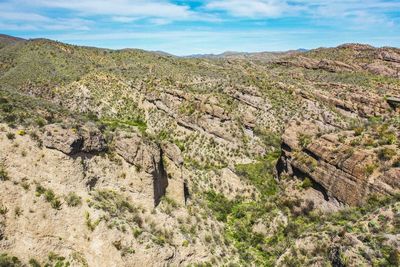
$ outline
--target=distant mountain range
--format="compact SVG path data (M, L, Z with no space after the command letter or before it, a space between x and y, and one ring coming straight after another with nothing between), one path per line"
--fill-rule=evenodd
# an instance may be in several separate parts
M186 58L192 58L215 59L241 59L264 60L269 60L276 59L282 56L295 54L310 51L301 47L300 49L294 50L274 52L270 52L266 51L262 52L247 52L227 51L223 53L219 54L195 54L182 57ZM0 34L0 49L10 44L14 44L23 41L28 41L22 38L6 35L4 34ZM151 51L154 53L159 54L163 56L175 56L175 55L162 51Z
M270 60L278 58L287 55L291 55L306 52L309 50L301 48L300 49L294 50L275 52L267 52L269 51L261 52L245 52L227 51L223 53L219 54L197 54L186 56L186 58L196 58L219 59L241 59L264 60Z
M20 38L7 35L1 34L0 35L0 49L8 45L19 42L20 41L25 41L25 39Z

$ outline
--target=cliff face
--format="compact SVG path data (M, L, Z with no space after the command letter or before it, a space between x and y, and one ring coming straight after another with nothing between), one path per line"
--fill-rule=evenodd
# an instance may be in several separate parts
M392 159L397 157L397 147L389 142L375 147L362 145L362 141L356 136L354 131L340 131L333 133L328 133L324 134L323 131L311 123L306 123L298 125L294 122L285 131L283 138L281 159L278 165L281 174L285 172L290 175L298 176L303 179L307 177L322 188L329 198L333 198L343 203L350 205L359 205L363 203L368 196L378 193L389 194L393 194L399 190L398 183L400 179L400 169ZM390 158L379 159L385 151L390 151ZM364 132L363 136L369 135Z

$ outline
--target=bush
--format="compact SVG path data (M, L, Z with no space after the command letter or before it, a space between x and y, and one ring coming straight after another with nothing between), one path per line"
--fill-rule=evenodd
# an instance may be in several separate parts
M394 161L393 166L394 167L400 168L400 158L398 158Z
M310 180L308 177L304 179L301 185L302 188L307 189L311 187L312 187L313 184L311 180Z
M396 155L396 151L394 149L388 148L385 147L385 148L380 149L378 152L378 156L380 160L388 161L389 160Z
M22 267L23 265L17 257L8 256L10 255L3 253L5 254L0 254L0 267Z
M52 207L53 208L58 210L60 209L62 204L60 200L58 198L54 198L50 203Z
M82 203L82 198L75 193L74 192L70 192L65 198L65 200L68 206L71 207L76 207L81 205Z
M18 135L22 136L26 135L26 131L22 129L20 130L18 130L17 133Z
M39 196L44 195L46 201L50 203L53 209L60 209L62 204L58 197L57 197L53 191L54 190L44 188L44 187L39 184L37 184L36 187L36 191L35 195L38 197L41 197Z
M29 263L31 267L41 267L40 263L36 260L32 258L32 259L29 260Z
M9 179L8 175L5 169L3 168L5 167L0 166L0 181L5 181Z
M303 148L308 146L311 142L312 141L312 137L310 135L302 133L301 132L298 136L298 141L301 147L303 147Z
M93 195L93 200L89 201L89 206L103 211L108 213L111 217L118 217L123 216L125 212L132 213L137 213L138 209L134 206L123 196L111 190L97 190Z
M6 135L6 137L10 140L14 140L15 138L15 134L10 132L9 131Z
M8 208L5 206L1 204L0 207L0 213L1 215L5 215L8 211Z
M44 193L45 198L47 202L50 202L54 200L55 199L55 195L54 193L51 189L47 189Z
M21 185L24 190L28 191L30 188L30 184L28 182L24 181L20 183L22 184Z
M85 214L85 223L88 228L90 231L94 231L97 226L100 222L100 220L92 221L91 216L90 218L90 213L86 211Z
M370 164L366 166L365 169L365 174L368 176L372 174L377 167L377 165L375 164Z
M36 191L35 195L38 197L45 193L46 189L42 186L39 184L37 184L36 187Z
M364 128L362 127L356 127L354 130L354 132L355 136L359 136L364 132Z
M208 202L208 207L213 211L215 215L217 220L225 222L227 221L227 216L231 213L233 208L236 202L228 200L224 195L220 194L217 193L213 191L210 191L206 193L206 198Z
M22 215L23 211L18 205L14 210L15 217L18 217Z
M184 240L182 243L183 248L184 247L188 247L189 245L189 241L188 240Z
M275 164L276 163L277 155L271 153L267 158L255 163L247 164L239 164L234 167L238 175L242 176L248 179L258 190L264 197L275 195L278 189L277 183L272 175Z

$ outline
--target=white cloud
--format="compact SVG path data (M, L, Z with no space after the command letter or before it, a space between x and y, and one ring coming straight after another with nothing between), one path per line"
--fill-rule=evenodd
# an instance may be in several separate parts
M130 23L136 21L141 18L135 17L119 16L113 16L111 19L116 22L125 23Z
M124 17L157 17L173 19L181 19L188 18L193 15L188 6L174 4L167 1L148 0L150 1L140 0L133 1L125 0L70 0L66 1L62 0L38 0L36 1L32 1L31 5L52 8L61 8L77 12L82 15L100 15Z
M41 15L29 12L8 11L1 10L0 13L0 20L9 20L14 21L19 20L17 21L32 22L49 22L50 20L49 18Z
M239 17L251 19L273 18L280 17L301 17L306 20L315 19L328 21L329 19L330 24L341 23L347 24L351 23L355 24L360 23L364 23L364 25L375 25L377 24L389 26L394 26L394 21L385 13L400 9L400 1L380 0L366 0L362 1L356 0L290 0L292 1L283 0L208 0L205 6L208 11L222 11L233 17Z
M11 30L24 31L29 30L33 31L42 30L89 30L89 26L93 23L89 20L77 18L54 18L31 12L15 11L9 7L0 4L0 30Z
M234 16L241 17L249 17L253 18L260 17L274 17L282 15L289 7L285 1L271 0L213 0L206 4L206 8L212 10L220 10L225 11Z
M159 18L153 18L155 19L150 19L150 23L154 24L155 25L165 25L170 23L171 21L167 19Z
M358 27L395 26L399 21L398 17L394 19L389 13L400 9L400 1L380 0L244 0L213 0L195 1L202 4L193 9L190 5L191 0L181 1L177 4L171 0L0 0L0 30L7 29L5 25L9 25L10 29L26 29L39 30L48 29L61 31L66 30L102 30L103 27L111 29L118 28L115 24L133 24L131 26L142 26L146 24L157 26L175 22L195 21L200 22L224 22L228 21L234 23L245 19L255 20L251 23L256 23L269 18L284 18L289 17L299 19L311 25L319 25L337 27L348 27L354 29ZM186 28L186 24L182 23L178 27ZM227 28L227 23L221 25Z

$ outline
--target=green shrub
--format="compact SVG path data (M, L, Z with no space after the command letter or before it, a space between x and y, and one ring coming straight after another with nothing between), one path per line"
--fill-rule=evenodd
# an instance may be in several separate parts
M6 135L6 137L10 140L14 140L15 138L15 134L10 132L9 131Z
M47 189L44 193L45 199L48 202L50 202L54 200L55 199L55 195L53 191L51 189Z
M400 158L398 158L394 161L393 166L394 167L400 168Z
M385 147L385 148L380 149L378 152L378 156L380 160L388 161L389 160L396 155L396 151L393 149Z
M307 177L308 178L305 178L302 182L301 187L305 189L309 189L308 188L312 187L313 184L311 180Z
M366 166L365 169L365 174L368 176L372 174L378 166L375 164L370 164Z
M0 213L1 215L5 215L8 211L8 208L2 204L0 206Z
M9 179L7 171L4 169L4 167L0 165L0 181L7 181Z
M22 136L26 135L26 131L22 129L20 130L18 130L17 133L18 135Z
M38 198L39 197L42 195L44 195L45 200L50 203L52 208L56 209L60 209L62 205L61 201L59 199L51 189L47 189L42 186L39 184L36 185L36 190L35 194Z
M37 184L36 187L35 191L36 191L35 195L38 197L45 193L46 189L42 186L39 184Z
M311 143L312 139L311 135L305 134L304 133L300 133L298 136L298 141L301 147L306 147Z
M100 222L100 220L92 221L91 216L90 218L90 213L86 211L85 214L85 223L87 227L90 231L94 231L97 226Z
M278 187L277 183L272 175L274 167L276 162L277 156L276 154L271 154L266 158L262 160L255 163L247 164L239 164L234 167L238 175L242 176L248 179L258 190L263 196L270 196L276 194Z
M217 220L221 221L226 222L227 218L227 216L231 213L233 208L236 203L233 201L228 200L224 195L216 193L215 191L210 191L206 193L206 197L208 205L209 208L213 211L215 215Z
M363 133L365 129L362 127L358 127L354 128L354 134L355 136L359 136Z
M135 238L139 237L142 233L143 231L140 229L136 228L133 230L133 234Z
M54 198L50 203L53 209L57 209L58 210L60 209L62 205L61 201L57 198Z
M4 253L2 254L0 254L0 267L22 267L23 265L20 260L16 257L10 256L8 254Z
M40 263L35 259L34 260L33 258L29 260L29 265L32 267L41 267Z
M14 213L15 217L18 217L22 215L23 211L18 205L14 210Z
M50 252L48 255L48 262L44 265L47 267L47 266L62 267L69 267L71 262L65 261L65 257L59 255L53 252Z
M76 207L81 205L82 203L82 198L75 193L74 192L70 192L65 198L65 200L68 206L72 207Z
M135 213L139 210L135 207L123 196L111 190L99 190L93 193L93 199L89 202L89 206L90 206L96 209L102 210L108 213L110 216L115 217L123 216L123 214L127 212L131 213Z
M212 240L212 239L211 235L206 235L204 238L204 239L206 243L210 243Z
M20 183L22 184L21 185L24 190L28 191L30 188L30 184L28 182L24 181Z

